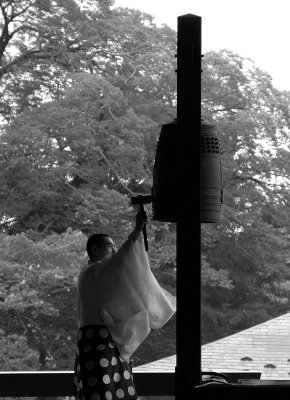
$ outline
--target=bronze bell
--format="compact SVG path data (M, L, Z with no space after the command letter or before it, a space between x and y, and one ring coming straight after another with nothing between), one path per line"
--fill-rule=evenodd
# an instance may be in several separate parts
M153 220L168 222L177 222L178 208L178 191L174 189L177 187L177 165L178 161L177 157L178 135L177 123L174 121L170 123L162 125L160 134L157 141L156 154L153 170L152 205L153 213ZM216 134L216 130L215 126L201 123L200 130L200 223L215 223L220 221L221 217L222 191L222 177L221 162L219 148L219 142Z
M223 199L222 184L222 171L219 147L219 141L216 132L216 126L201 123L200 140L200 223L216 223L220 221L221 217L221 208Z
M176 121L164 125L162 125L160 134L157 141L156 153L153 171L152 203L153 215L153 219L156 220L166 222L177 222L177 209L178 205L177 196L176 184L175 180L177 176L177 142L178 138Z

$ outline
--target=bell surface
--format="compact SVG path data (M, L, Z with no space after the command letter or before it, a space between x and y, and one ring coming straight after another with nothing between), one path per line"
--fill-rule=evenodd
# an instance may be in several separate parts
M156 154L153 171L152 203L153 215L153 220L156 220L164 222L177 222L177 208L178 204L176 186L177 162L177 142L178 138L176 121L164 125L162 125L159 137L157 143Z
M178 216L178 193L177 189L178 185L177 179L178 175L178 155L177 150L179 143L178 129L176 121L162 125L160 134L157 141L156 154L153 170L153 177L152 198L153 220L165 222L177 222ZM215 126L201 123L200 130L200 223L216 223L220 221L221 217L222 193L222 174L219 144ZM190 184L194 185L195 181ZM188 185L188 182L183 183Z

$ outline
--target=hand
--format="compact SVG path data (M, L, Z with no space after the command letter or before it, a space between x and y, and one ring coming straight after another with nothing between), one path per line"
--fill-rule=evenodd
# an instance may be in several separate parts
M140 231L142 230L144 226L148 221L147 215L145 211L141 211L137 213L136 218L136 222L135 229Z

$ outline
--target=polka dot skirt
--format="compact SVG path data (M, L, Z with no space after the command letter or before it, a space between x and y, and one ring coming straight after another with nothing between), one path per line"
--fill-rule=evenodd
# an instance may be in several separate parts
M137 398L130 365L121 357L118 349L113 340L109 331L105 325L91 325L79 329L78 334L77 350L75 361L74 378L75 396L77 400L136 400Z

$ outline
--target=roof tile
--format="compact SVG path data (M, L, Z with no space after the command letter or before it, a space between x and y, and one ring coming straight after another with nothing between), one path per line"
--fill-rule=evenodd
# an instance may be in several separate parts
M202 346L202 371L230 372L261 372L261 379L274 380L290 380L290 348L290 312L279 317L270 320L245 330ZM174 372L176 364L176 356L175 355L147 364L133 368L134 371L153 372Z

